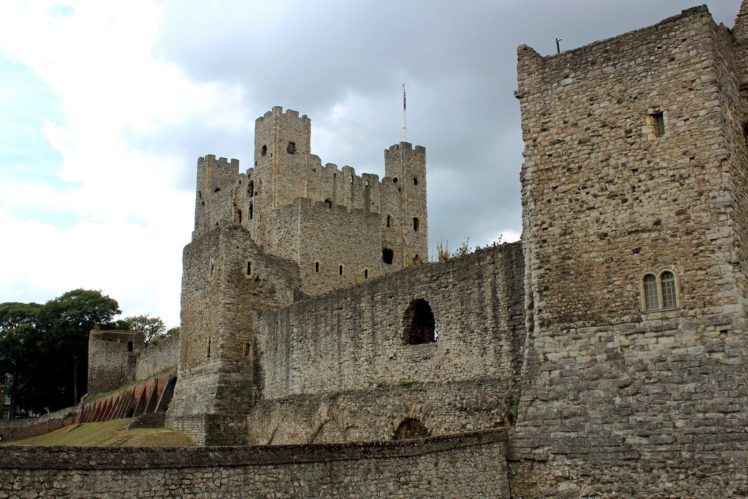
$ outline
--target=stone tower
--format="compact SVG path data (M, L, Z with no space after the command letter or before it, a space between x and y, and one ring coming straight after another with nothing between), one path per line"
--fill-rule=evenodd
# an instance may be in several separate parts
M256 314L285 307L301 296L314 295L362 282L427 260L428 243L427 232L425 148L403 142L385 150L385 177L380 181L375 174L357 175L351 166L324 165L310 150L311 120L295 111L275 107L256 121L254 168L240 174L238 161L208 155L198 159L196 188L195 225L192 242L185 247L183 262L181 347L178 384L169 412L170 424L192 435L199 442L209 444L243 443L245 415L260 394L261 363L256 358Z
M567 492L582 496L595 479L601 458L617 460L615 466L605 467L608 477L623 482L639 469L661 466L664 458L675 468L689 469L691 452L700 451L700 459L722 460L745 420L748 395L736 389L735 378L746 380L746 253L748 245L748 159L745 136L744 36L746 7L744 3L733 36L725 27L716 25L704 6L691 9L654 26L554 56L542 57L526 45L518 49L518 90L526 155L522 170L523 238L528 339L523 388L514 449L518 476L532 476L524 484L542 488L515 491L520 495L543 494L543 483L558 485L566 472L580 477ZM743 414L739 418L703 416L717 406L728 406ZM709 433L708 448L693 435Z

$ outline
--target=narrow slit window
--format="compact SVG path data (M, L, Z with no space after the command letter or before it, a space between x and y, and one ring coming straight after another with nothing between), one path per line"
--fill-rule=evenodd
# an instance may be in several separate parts
M253 212L254 212L253 208L253 204L251 201L249 205L249 211L248 209L249 215L249 219L252 220L253 218Z
M660 282L662 297L662 303L663 309L669 309L676 308L677 304L675 281L673 273L669 271L661 272L660 278Z
M254 195L254 182L252 181L250 181L248 185L248 187L247 191L250 198L252 198Z
M319 262L315 262L315 272L319 273L320 266Z
M364 272L364 279L368 279L368 269L365 269Z
M343 265L340 265L339 268L339 275L343 276Z
M237 224L241 224L242 222L242 212L241 210L237 210L236 220Z
M662 137L665 133L665 127L664 114L661 110L650 114L650 119L653 130L655 137Z
M207 344L207 358L210 358L211 356L211 340L209 337Z
M418 218L414 216L413 221L413 229L414 231L418 231L420 226L420 222Z
M249 276L253 275L252 274L252 263L251 261L247 261L246 271L246 275Z
M644 305L646 311L656 311L659 307L658 299L657 280L655 276L651 274L644 275L643 283Z
M386 227L391 227L391 215L387 215L386 222Z

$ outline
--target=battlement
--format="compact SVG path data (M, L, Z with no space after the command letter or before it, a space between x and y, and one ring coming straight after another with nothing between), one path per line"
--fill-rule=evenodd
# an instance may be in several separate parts
M198 158L198 166L214 166L223 167L235 169L237 174L239 171L240 163L239 159L228 159L224 157L216 158L215 154L209 154L205 156Z
M259 124L272 117L276 118L279 117L292 118L299 119L307 123L311 123L310 119L306 114L300 116L298 111L290 109L284 111L282 106L274 106L271 110L266 112L263 116L257 118L255 123Z
M400 143L391 145L390 147L385 150L385 152L393 152L403 150L414 150L421 153L425 154L425 147L420 145L416 145L415 148L410 142L401 141Z

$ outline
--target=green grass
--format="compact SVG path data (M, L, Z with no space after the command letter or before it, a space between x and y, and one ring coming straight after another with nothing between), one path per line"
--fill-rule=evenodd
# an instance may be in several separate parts
M3 445L50 446L74 446L91 447L95 446L110 447L194 447L195 443L183 433L163 428L143 428L131 429L127 428L132 419L117 419L105 422L74 424L46 434L21 440L4 443Z

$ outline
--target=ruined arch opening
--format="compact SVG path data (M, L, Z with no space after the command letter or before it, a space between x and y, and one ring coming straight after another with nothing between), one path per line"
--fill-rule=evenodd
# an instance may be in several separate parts
M429 303L425 300L420 298L412 301L406 310L403 316L403 340L404 344L413 345L436 342L436 328L434 316Z
M416 418L407 418L402 421L396 430L393 439L396 440L404 440L420 438L424 438L430 436L429 430Z

